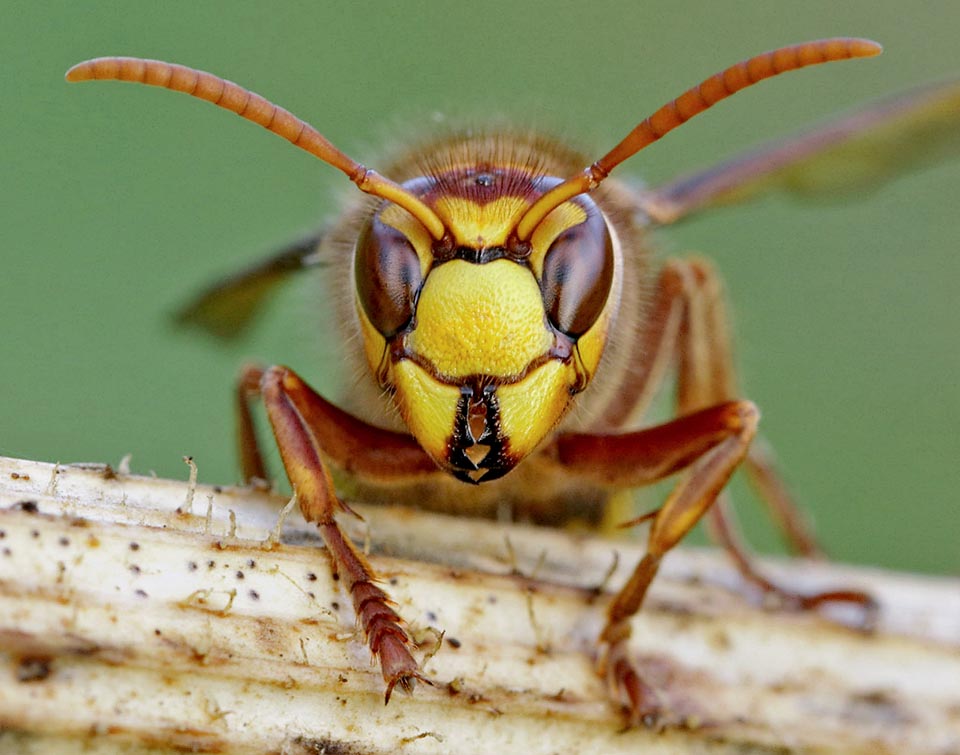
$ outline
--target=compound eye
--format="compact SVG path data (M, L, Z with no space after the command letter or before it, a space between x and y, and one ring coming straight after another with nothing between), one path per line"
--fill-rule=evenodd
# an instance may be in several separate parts
M611 288L614 268L612 242L603 215L589 197L581 197L579 201L587 211L587 220L563 231L553 242L544 259L541 287L545 308L551 323L556 329L575 339L584 334L595 322L603 309Z
M382 223L376 215L365 227L357 243L354 264L355 283L361 305L370 322L386 339L390 339L404 328L412 319L415 297L422 281L420 263L411 243L403 233Z

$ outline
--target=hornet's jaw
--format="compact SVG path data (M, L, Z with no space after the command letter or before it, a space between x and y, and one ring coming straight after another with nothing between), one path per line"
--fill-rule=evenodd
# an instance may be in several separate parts
M573 360L550 359L534 367L519 381L498 385L490 380L477 379L454 385L441 383L413 360L403 360L393 365L395 385L394 399L411 433L439 466L464 482L475 484L501 478L533 451L560 420L572 404L574 386L579 380Z
M475 484L501 477L511 470L515 464L504 452L506 443L501 430L499 403L495 385L489 384L481 387L479 383L475 386L461 385L461 397L458 403L453 433L450 440L448 457L449 471L461 481Z

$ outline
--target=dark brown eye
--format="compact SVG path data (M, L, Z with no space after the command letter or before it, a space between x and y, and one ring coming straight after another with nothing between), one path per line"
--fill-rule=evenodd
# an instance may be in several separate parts
M393 337L409 323L413 313L413 302L422 280L420 263L409 239L399 231L380 222L379 217L375 216L361 234L356 247L354 274L359 298L364 311L375 328L387 339Z
M577 200L587 211L587 220L562 232L552 244L544 259L541 287L546 312L554 328L576 339L587 331L599 317L610 291L614 267L612 243L603 215L589 197L582 197Z

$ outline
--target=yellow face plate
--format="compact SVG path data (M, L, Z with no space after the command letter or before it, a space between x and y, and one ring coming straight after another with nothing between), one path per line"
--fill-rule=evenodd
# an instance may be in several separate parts
M533 360L546 354L555 340L547 327L541 294L535 279L528 269L505 258L483 265L472 264L462 260L453 260L434 269L425 281L417 307L416 326L407 339L407 347L434 366L440 375L451 378L485 375L508 380L520 375Z
M393 392L394 402L411 433L438 464L464 479L478 479L484 472L466 473L465 451L475 445L489 446L490 465L499 465L500 475L535 450L572 406L573 396L586 386L600 362L612 306L609 299L595 323L572 345L554 330L547 316L539 282L549 247L564 231L584 221L587 211L577 202L566 202L547 216L533 234L526 265L503 256L481 264L459 257L435 259L432 238L410 214L392 204L382 208L380 221L403 233L418 256L423 277L410 327L387 344L358 306L367 359L383 387ZM523 196L498 196L484 202L452 193L433 198L432 206L449 230L456 248L485 250L505 246L531 198ZM473 453L470 458L483 459L483 453Z

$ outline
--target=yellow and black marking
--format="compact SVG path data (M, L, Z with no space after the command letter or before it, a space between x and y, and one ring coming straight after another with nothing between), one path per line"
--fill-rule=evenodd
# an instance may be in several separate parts
M513 468L505 449L506 445L501 426L499 404L496 393L496 386L488 384L478 392L472 387L467 385L461 387L461 398L458 404L454 428L449 444L448 457L453 475L464 482L476 483L482 480L487 481L501 477Z
M475 483L500 478L531 453L570 409L572 397L586 387L599 362L609 318L607 299L612 286L614 264L607 220L591 198L584 196L565 202L544 219L528 242L516 239L516 225L534 201L562 181L525 166L486 164L478 161L409 180L402 185L435 212L448 231L436 241L410 213L388 202L375 212L356 247L357 306L368 359L383 388L390 391L407 426L436 463L463 481Z

